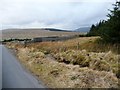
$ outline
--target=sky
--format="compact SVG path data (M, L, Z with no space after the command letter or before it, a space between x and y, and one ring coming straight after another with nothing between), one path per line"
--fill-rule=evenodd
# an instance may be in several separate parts
M113 8L112 4L115 3L115 0L0 0L0 30L8 28L55 28L67 30L73 30L82 27L87 27L93 25L91 24L95 24L101 20L107 19L106 15L109 13L108 9L112 9Z

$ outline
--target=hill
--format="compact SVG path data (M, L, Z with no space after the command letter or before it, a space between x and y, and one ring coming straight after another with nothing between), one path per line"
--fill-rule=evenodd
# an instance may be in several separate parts
M86 33L87 32L89 32L90 28L91 27L82 27L80 28L79 28L75 30L74 31Z
M2 30L2 39L14 38L18 38L21 39L26 38L30 39L35 37L39 37L54 36L65 36L72 35L76 35L81 34L77 32L73 32L64 30L57 29L47 28L33 29L34 28L30 29L29 28L27 29L21 29L15 28L17 29L8 29Z

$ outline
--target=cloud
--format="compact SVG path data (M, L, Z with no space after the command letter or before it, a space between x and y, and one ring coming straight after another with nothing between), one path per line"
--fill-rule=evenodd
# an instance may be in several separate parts
M0 25L2 25L2 28L15 27L38 27L36 28L43 27L49 27L65 29L73 29L78 28L82 26L89 26L93 23L95 23L102 19L106 19L106 16L108 12L109 11L107 10L112 8L112 4L116 1L114 0L112 0L108 2L108 0L69 0L1 0L0 3Z

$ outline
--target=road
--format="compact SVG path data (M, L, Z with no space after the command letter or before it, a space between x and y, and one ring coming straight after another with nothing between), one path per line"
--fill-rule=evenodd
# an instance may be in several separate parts
M38 80L29 72L23 68L23 65L22 67L18 60L16 60L16 59L10 52L6 47L2 46L2 88L44 88L44 86L38 82Z
M2 89L2 48L0 44L0 90Z

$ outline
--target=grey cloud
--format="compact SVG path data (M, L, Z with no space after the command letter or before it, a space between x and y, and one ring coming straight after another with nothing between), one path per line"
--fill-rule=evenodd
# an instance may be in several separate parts
M51 27L65 29L73 29L78 28L82 26L89 26L93 23L95 23L102 19L106 19L106 15L108 12L108 10L106 9L112 8L112 5L110 5L116 1L111 0L111 2L91 2L88 0L86 0L90 2L85 2L82 0L80 1L82 2L73 2L75 1L69 2L50 2L52 3L44 2L40 2L39 0L35 2L34 0L1 0L0 9L0 24L4 26L5 27L11 26L14 27L14 26L21 27ZM93 1L95 0L91 0ZM97 0L99 1L101 0Z

